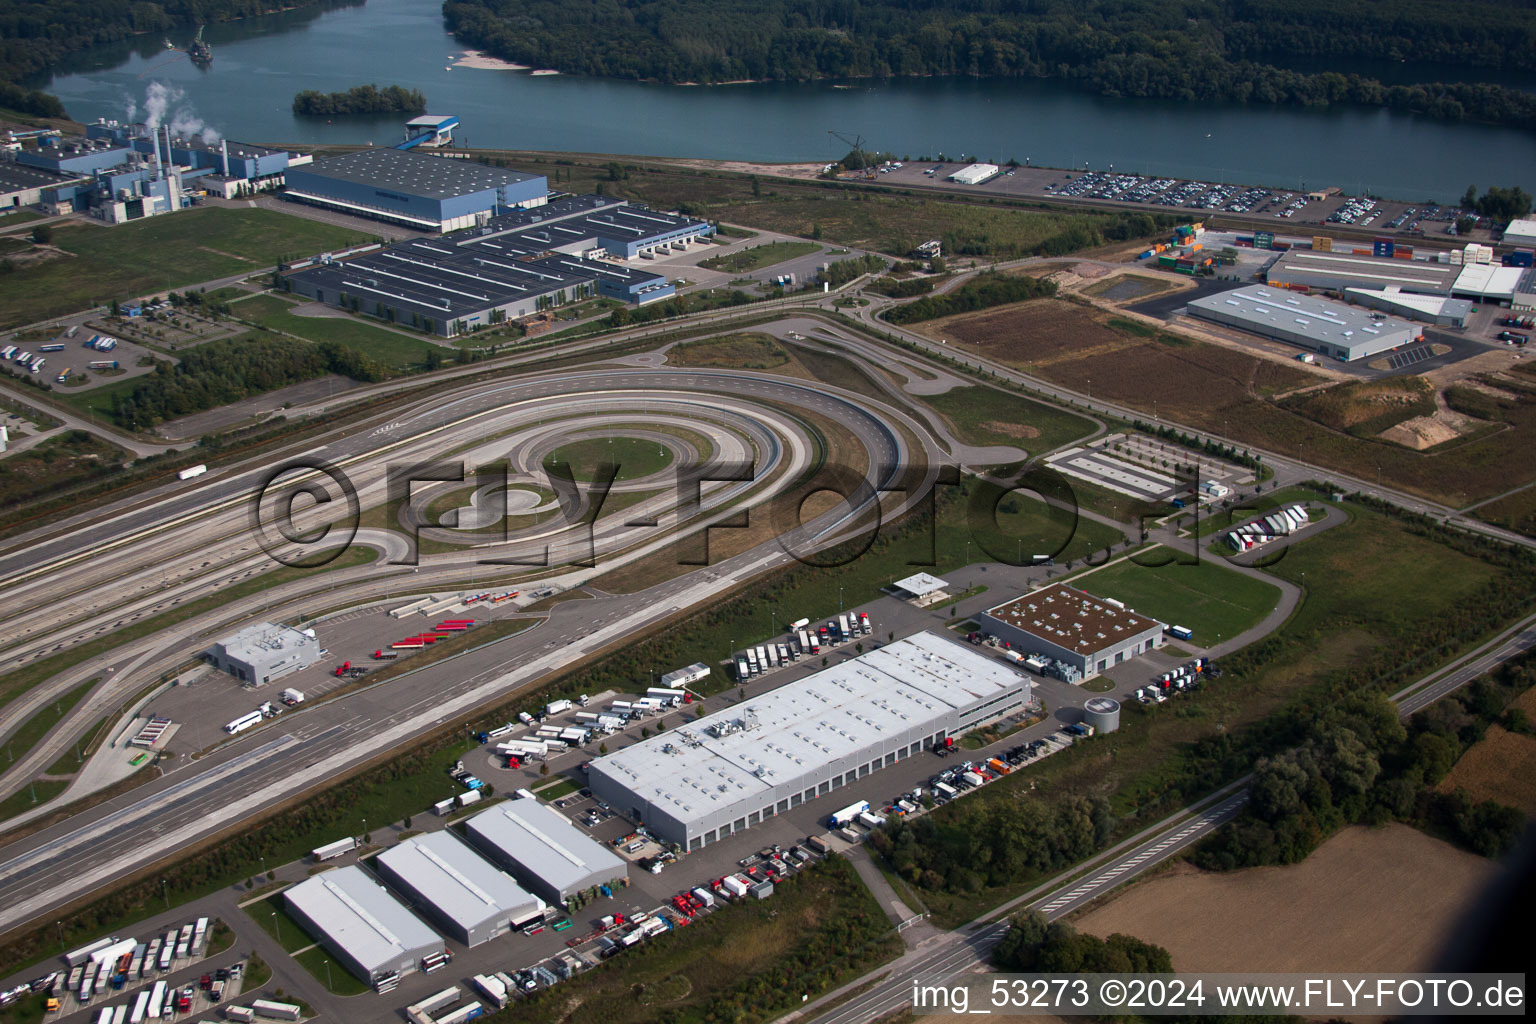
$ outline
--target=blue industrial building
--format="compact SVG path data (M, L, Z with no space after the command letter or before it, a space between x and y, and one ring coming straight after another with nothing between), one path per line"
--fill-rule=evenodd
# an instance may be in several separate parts
M480 220L509 210L543 205L549 193L546 176L496 168L474 161L442 157L402 149L369 149L316 161L304 167L290 167L287 177L288 198L423 230L447 232L473 226Z
M433 239L412 239L337 260L323 258L291 269L283 278L290 291L333 306L380 317L449 337L599 295L640 306L675 295L675 287L663 275L624 264L624 254L649 252L712 233L710 224L677 215L653 212L612 198L589 195L562 198L536 209L512 211L475 227ZM634 233L642 224L649 234Z
M402 150L409 150L419 146L438 147L450 144L452 140L452 130L460 126L459 117L452 115L422 115L407 122L405 140L395 148Z
M129 147L106 139L90 139L45 137L40 139L37 150L22 149L15 153L16 163L39 168L61 174L84 175L119 166L133 159L133 150Z

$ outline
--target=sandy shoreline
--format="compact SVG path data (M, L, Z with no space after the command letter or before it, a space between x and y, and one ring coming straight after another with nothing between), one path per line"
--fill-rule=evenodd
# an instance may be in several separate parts
M452 62L451 66L474 69L495 70L527 71L532 70L530 66L516 64L484 53L476 50L467 50Z

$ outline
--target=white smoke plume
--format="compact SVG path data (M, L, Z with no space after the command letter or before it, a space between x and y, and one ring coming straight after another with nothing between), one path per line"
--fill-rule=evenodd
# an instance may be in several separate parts
M125 124L134 124L138 109L135 99L131 96L125 96Z
M182 138L200 137L204 143L210 146L217 145L223 138L222 133L212 126L205 123L195 112L189 104L184 104L185 94L181 89L156 81L150 83L147 89L143 109L145 126L151 132L168 125L173 135ZM128 101L128 118L131 122L137 112L137 106L130 97Z
M185 94L179 88L169 87L160 82L156 81L150 83L146 91L144 125L152 132L164 123L166 114L171 105L179 102Z

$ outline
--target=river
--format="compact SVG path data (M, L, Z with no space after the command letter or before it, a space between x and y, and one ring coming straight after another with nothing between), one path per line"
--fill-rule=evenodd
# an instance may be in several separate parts
M687 87L449 66L464 50L443 28L437 0L367 0L365 5L310 9L207 28L215 59L210 69L196 68L158 37L85 51L31 85L56 93L76 119L124 118L132 102L141 117L148 88L157 80L172 89L173 107L236 140L285 144L397 142L404 117L350 118L333 123L291 114L292 96L299 90L335 91L370 82L420 88L434 113L456 114L462 119L461 141L473 146L779 162L835 160L851 147L827 134L829 129L860 133L871 147L904 156L970 155L1059 167L1106 167L1153 174L1312 188L1329 185L1409 200L1451 201L1470 185L1518 185L1536 193L1536 136L1514 129L1438 121L1374 109L1319 110L1109 98L1039 81L952 79Z

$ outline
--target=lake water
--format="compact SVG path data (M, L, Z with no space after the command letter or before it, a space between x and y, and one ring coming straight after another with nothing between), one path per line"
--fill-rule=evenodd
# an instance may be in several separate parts
M287 144L397 142L403 117L351 118L332 124L291 114L292 95L299 90L335 91L370 82L421 88L432 111L461 117L460 141L476 146L783 162L834 160L850 149L827 130L862 133L869 147L904 155L968 154L1061 167L1092 167L1293 187L1336 185L1414 201L1458 198L1468 185L1518 185L1536 193L1536 136L1515 129L1441 122L1373 109L1321 111L1260 106L1212 105L1099 97L1046 82L972 79L686 87L447 67L463 50L443 28L438 0L369 0L363 5L301 11L211 27L204 33L215 51L212 68L198 69L156 37L79 53L54 74L31 83L59 95L76 119L123 118L133 103L141 116L148 88L159 81L181 95L172 107L234 139Z

